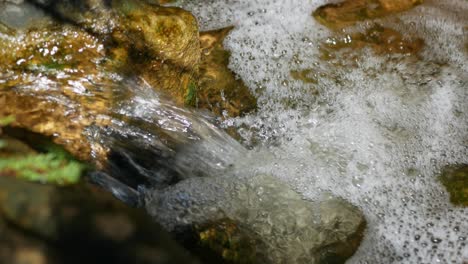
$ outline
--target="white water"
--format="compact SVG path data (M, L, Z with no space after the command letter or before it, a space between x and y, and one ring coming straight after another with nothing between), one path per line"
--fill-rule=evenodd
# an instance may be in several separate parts
M314 199L325 191L342 197L361 207L368 221L368 229L363 244L349 263L462 263L468 260L468 210L451 206L448 195L437 179L440 169L447 165L468 163L468 118L467 55L465 47L467 42L468 2L463 0L428 1L412 10L396 16L386 17L378 22L406 33L411 32L424 39L426 45L422 53L422 61L415 62L405 56L379 57L369 50L358 51L357 67L337 68L319 59L318 45L333 34L313 19L310 13L327 1L297 0L227 0L199 1L187 1L177 4L196 14L203 31L235 24L235 29L225 41L225 45L232 53L230 68L239 75L259 98L259 111L246 117L227 120L224 125L247 126L241 133L246 142L258 141L247 160L240 161L236 169L238 174L268 173L286 181L307 198ZM290 69L319 69L318 94L311 92L310 86L290 78ZM367 26L363 24L356 26L358 30Z

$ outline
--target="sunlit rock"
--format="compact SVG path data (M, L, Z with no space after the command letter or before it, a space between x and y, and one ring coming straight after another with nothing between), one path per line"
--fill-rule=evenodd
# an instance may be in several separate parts
M5 107L0 107L0 116L16 115L16 121L11 125L27 128L34 132L54 137L56 143L63 145L76 157L87 161L91 155L98 160L104 160L105 152L102 146L90 144L83 132L90 125L105 126L109 121L110 109L121 101L130 100L121 86L122 80L128 78L138 78L180 105L187 105L207 108L220 115L236 116L255 108L255 99L249 92L248 88L227 69L229 55L222 47L222 41L229 30L205 33L201 41L204 46L203 60L196 20L190 13L178 8L163 7L138 1L111 1L108 5L101 1L78 2L72 1L37 1L38 5L43 7L45 12L66 23L52 23L46 20L26 29L16 30L0 23L0 104Z
M84 31L68 26L55 26L51 25L35 29L31 29L24 33L6 29L0 37L0 107L0 116L16 116L12 126L22 127L47 136L53 136L56 143L64 145L67 150L80 159L90 159L91 146L83 133L84 128L92 124L105 125L106 120L99 120L99 115L107 112L112 104L112 98L116 81L120 78L117 74L113 74L107 62L103 45L100 40Z
M422 3L422 0L399 0L395 1L391 0L348 0L335 4L328 4L320 7L314 11L313 16L321 23L331 28L342 28L363 20L378 18L390 14L407 10L417 5Z
M174 233L184 236L187 230L200 230L198 239L213 250L220 252L235 263L321 263L333 260L343 262L353 254L359 245L365 225L365 219L359 210L347 202L336 198L325 198L321 201L306 201L297 193L273 177L267 176L256 176L251 178L235 178L225 177L188 179L164 190L146 190L146 207L152 216L166 228ZM222 241L231 234L237 241L244 241L245 248L235 245L217 247L215 241Z
M162 90L171 95L175 101L183 104L187 95L190 91L190 85L195 82L200 60L200 46L197 21L190 13L179 8L171 7L162 7L155 4L149 4L139 0L131 1L52 1L36 1L47 11L52 11L63 19L68 20L96 35L105 42L105 47L113 61L120 71L130 74L138 74L142 76L158 90Z
M450 201L455 205L460 206L464 206L464 207L468 206L468 168L467 164L462 166L457 166L446 168L441 175L440 180L447 190L450 196Z

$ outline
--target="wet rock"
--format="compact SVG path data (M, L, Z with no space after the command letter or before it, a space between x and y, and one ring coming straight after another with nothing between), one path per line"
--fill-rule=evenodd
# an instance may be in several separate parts
M194 178L186 180L164 190L147 190L146 208L154 218L170 231L179 235L180 240L198 241L228 260L237 263L306 263L343 262L353 254L359 245L365 226L365 219L358 209L345 201L337 198L325 198L321 201L306 201L298 194L271 176L258 176L248 179L220 178ZM196 234L187 238L189 233ZM246 248L240 246L240 240Z
M183 104L189 90L190 83L195 82L195 77L198 71L198 66L200 59L200 46L197 22L193 15L179 8L171 7L164 7L139 1L122 1L118 0L110 1L35 1L47 11L51 11L56 15L81 27L105 40L105 46L114 61L115 66L119 67L121 71L131 74L138 74L142 76L157 89L165 91L173 97L173 99Z
M149 84L155 89L168 95L180 105L191 105L209 109L218 114L236 116L255 108L255 100L247 88L227 67L229 53L222 48L222 41L230 29L204 33L201 40L204 46L203 60L196 20L191 14L181 9L147 4L141 1L36 1L37 5L58 20L53 22L46 20L25 29L15 30L0 23L0 116L14 115L16 119L12 126L24 128L54 138L54 142L63 146L79 160L88 160L92 157L98 165L105 163L107 152L106 148L98 144L90 143L86 131L91 126L106 127L109 123L113 108L123 101L131 99L127 92L129 87L123 88L126 78L137 79L141 83Z
M95 37L82 30L78 30L69 25L59 26L50 25L25 32L4 32L0 37L0 80L0 116L16 116L12 126L27 128L32 131L48 136L53 136L56 143L64 145L67 150L80 159L90 159L91 146L83 133L84 128L92 124L105 125L106 120L99 120L98 116L107 113L112 103L113 90L119 75L113 75L110 68L105 64L106 60L102 42Z
M385 27L379 24L375 24L364 32L360 32L349 34L343 34L328 38L320 48L321 54L321 59L329 61L329 60L338 58L349 57L342 52L338 53L338 51L347 51L352 54L357 50L369 47L378 55L400 54L417 56L424 46L424 42L423 39L413 36L409 37L404 35L396 30L391 28Z
M219 116L226 115L231 117L240 115L249 112L256 108L256 99L251 93L248 87L227 67L229 62L230 53L223 48L223 42L225 38L233 28L229 27L225 28L201 33L200 36L202 51L202 55L200 69L200 78L198 84L197 96L198 102L198 106L202 108L209 109Z
M0 177L0 234L0 245L7 245L12 251L5 252L0 249L0 263L7 263L108 263L197 263L182 249L156 224L144 214L134 209L131 209L117 201L109 195L94 187L84 184L63 188L26 182L7 177ZM57 262L48 261L50 258L57 259ZM11 223L13 226L6 226L5 223Z
M335 29L342 28L353 24L359 21L378 18L391 14L408 10L422 3L422 0L377 0L379 1L371 0L346 0L336 4L327 4L318 8L313 14L316 20L328 27Z
M457 206L464 206L464 207L468 206L468 165L460 165L458 166L453 166L445 168L442 173L440 180L447 190L450 196L450 202Z

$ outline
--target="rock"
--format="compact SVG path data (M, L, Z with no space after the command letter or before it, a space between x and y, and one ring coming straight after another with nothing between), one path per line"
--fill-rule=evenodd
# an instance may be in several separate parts
M213 178L194 178L186 180L164 190L146 190L146 207L150 214L168 230L178 235L182 241L198 241L227 260L236 263L321 263L336 261L341 263L354 254L360 243L365 225L365 219L358 209L345 201L337 198L327 198L322 201L306 201L298 194L271 176L257 176L251 178L239 179L223 177ZM220 244L226 237L236 238ZM187 239L187 234L193 235Z
M118 71L141 75L156 89L164 91L170 95L176 101L183 104L188 93L191 83L196 83L196 76L200 59L200 46L197 22L193 15L179 8L171 7L164 7L138 0L130 1L115 0L111 1L57 1L53 0L45 1L35 1L43 7L45 11L52 11L61 17L74 23L105 40L105 46L113 60L114 66L120 67Z
M0 23L0 116L15 115L16 119L12 126L19 127L54 138L54 142L63 146L78 159L87 161L92 158L103 168L108 150L99 144L89 142L86 131L90 126L107 127L114 107L124 100L131 100L125 80L129 78L139 80L131 84L144 83L165 94L180 105L189 105L207 108L220 115L238 116L255 108L255 99L244 84L227 68L229 53L222 48L222 41L230 29L204 33L201 40L204 46L203 57L196 20L191 14L179 8L163 7L138 1L39 1L35 3L43 8L45 12L58 14L64 23L45 21L26 29L14 30Z
M146 215L138 210L129 208L95 187L85 184L67 187L57 187L26 182L7 177L0 177L0 214L6 222L11 223L15 227L5 231L4 221L0 217L0 245L5 245L16 250L5 252L0 249L0 263L101 263L105 262L120 263L198 263L176 244L165 232ZM23 236L24 242L18 241L16 237L21 234L28 234ZM55 258L58 262L49 262L49 258ZM12 259L20 259L17 261L9 261Z
M424 40L415 36L409 37L405 36L401 33L394 29L383 26L379 24L375 24L364 32L360 32L349 34L343 34L328 38L327 42L320 47L321 59L328 61L332 59L347 57L343 52L337 52L343 50L347 50L351 55L355 51L368 47L372 49L376 55L401 54L417 56L424 46Z
M208 109L219 116L226 116L235 117L251 111L255 109L257 104L256 99L251 93L248 87L228 68L230 53L223 48L223 42L225 38L233 28L230 27L201 33L200 36L202 51L202 55L200 67L200 76L197 93L198 105L201 108Z
M47 18L44 13L33 5L29 3L22 0L12 0L10 1L0 1L0 23L2 22L7 24L11 27L18 29L26 28L39 23L46 22Z
M62 145L78 159L89 160L92 147L83 132L86 127L92 124L106 125L106 121L96 118L108 112L113 102L113 91L117 76L112 74L111 67L105 64L106 60L102 42L95 37L82 30L78 30L69 25L59 26L50 25L40 29L31 29L25 33L3 32L7 35L0 36L0 65L2 82L0 86L0 116L15 115L15 121L11 126L27 128L32 131L48 136L53 136L56 143ZM98 153L100 148L95 148Z
M352 25L359 21L378 18L391 14L408 10L422 3L422 0L380 0L376 1L372 0L346 0L339 3L327 4L318 8L318 9L313 12L315 19L326 26L334 29L338 29Z
M61 185L73 184L79 181L81 176L88 166L77 161L61 147L51 143L50 139L37 134L25 133L16 129L4 128L0 133L0 142L4 143L0 145L0 175L8 176L46 183L51 183ZM21 137L25 138L25 134L31 145L17 139ZM7 136L3 134L3 130L11 135L16 137Z
M450 196L450 202L457 206L468 207L468 165L459 165L457 166L451 166L444 168L441 176L440 180L447 190Z

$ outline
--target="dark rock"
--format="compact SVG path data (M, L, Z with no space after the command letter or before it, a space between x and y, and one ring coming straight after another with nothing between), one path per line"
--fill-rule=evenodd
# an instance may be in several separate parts
M174 242L168 234L164 231L146 215L138 210L129 208L101 190L86 184L67 187L59 187L26 182L7 177L0 177L0 216L0 235L0 243L17 251L5 252L0 249L0 263L51 263L48 258L56 258L61 263L193 263L197 262ZM10 261L19 258L36 260L31 262ZM5 232L5 222L9 227ZM23 240L17 241L18 236ZM26 246L29 242L33 246Z

